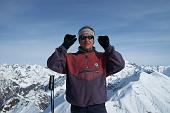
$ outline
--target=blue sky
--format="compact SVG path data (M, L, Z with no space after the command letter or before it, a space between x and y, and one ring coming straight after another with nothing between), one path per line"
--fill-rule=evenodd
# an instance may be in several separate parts
M46 62L49 56L53 53L55 48L62 44L64 35L68 33L77 35L78 29L85 25L91 25L96 31L96 35L95 46L98 51L103 51L97 41L97 36L102 35L108 35L110 39L111 45L114 45L116 50L119 51L126 60L142 65L170 65L170 6L170 0L100 0L31 0L0 0L0 64L6 63L9 64L38 64L46 67ZM73 52L77 51L78 41L67 52Z

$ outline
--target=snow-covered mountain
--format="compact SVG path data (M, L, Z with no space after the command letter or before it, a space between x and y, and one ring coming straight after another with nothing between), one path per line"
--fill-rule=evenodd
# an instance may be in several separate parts
M139 66L134 63L126 62L126 67L120 72L107 78L108 101L106 102L106 106L108 113L170 113L170 67L160 66ZM65 76L61 74L56 73L46 68L36 65L12 65L2 64L0 67L0 113L50 113L50 90L48 89L49 75L55 75L55 113L70 113L70 104L65 101Z

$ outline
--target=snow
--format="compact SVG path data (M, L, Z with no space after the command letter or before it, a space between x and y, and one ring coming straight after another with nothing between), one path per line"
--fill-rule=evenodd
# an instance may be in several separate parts
M107 77L107 97L106 108L108 113L170 113L170 66L140 66L134 63L126 61L126 66L122 71L111 76ZM12 65L2 64L0 67L0 113L51 113L50 100L50 91L48 88L49 75L55 75L55 113L70 113L70 104L66 101L65 96L65 75L59 74L52 71L46 68L36 65L17 65L19 64Z

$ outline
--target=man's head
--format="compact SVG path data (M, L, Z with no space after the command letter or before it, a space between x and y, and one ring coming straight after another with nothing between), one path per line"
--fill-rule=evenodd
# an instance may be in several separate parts
M93 48L94 40L95 32L93 28L89 26L85 26L81 28L78 33L80 46L86 49L92 49Z

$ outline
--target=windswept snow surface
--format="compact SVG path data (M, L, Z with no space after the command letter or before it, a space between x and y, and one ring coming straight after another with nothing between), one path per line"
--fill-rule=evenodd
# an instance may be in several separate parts
M126 61L126 67L122 71L111 76L107 77L107 88L108 100L106 103L106 108L109 113L170 113L170 67L160 66L141 66ZM0 66L0 113L51 113L50 100L50 91L48 88L49 75L55 75L55 113L70 113L70 105L65 99L65 76L54 72L46 68L36 65L10 65L4 64Z

